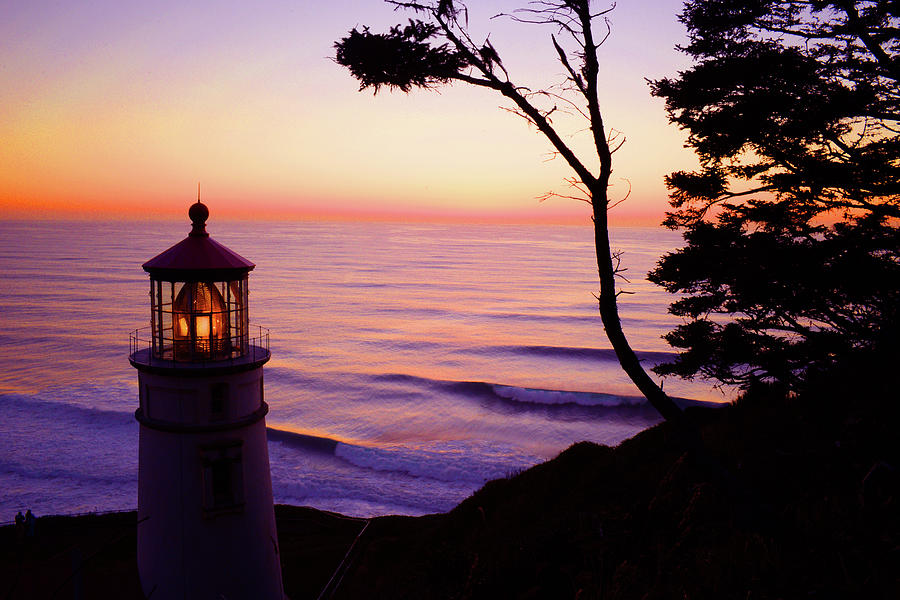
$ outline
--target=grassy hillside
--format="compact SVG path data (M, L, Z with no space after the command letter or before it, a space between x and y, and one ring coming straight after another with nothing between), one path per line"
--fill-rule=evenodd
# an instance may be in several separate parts
M898 504L898 416L896 396L874 391L853 398L854 385L826 387L804 399L784 399L769 391L720 410L692 409L691 416L700 424L710 454L732 475L729 481L682 449L666 424L652 429L614 448L578 443L555 459L508 479L493 481L448 514L422 519L400 518L376 519L364 537L361 551L338 594L339 598L846 598L900 598L900 508Z

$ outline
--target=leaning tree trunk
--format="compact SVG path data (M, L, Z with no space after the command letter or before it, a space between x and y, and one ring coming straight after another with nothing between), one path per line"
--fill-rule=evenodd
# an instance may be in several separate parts
M673 424L678 440L716 481L721 482L730 497L736 501L752 504L749 509L755 514L759 511L759 501L757 492L736 478L715 458L707 451L698 428L649 376L634 351L630 346L622 329L618 311L615 283L616 271L609 241L606 182L601 179L596 186L591 186L596 256L600 283L599 304L601 319L607 335L622 368L644 396L666 421Z
M600 284L599 303L600 316L608 338L622 368L649 402L661 415L666 421L682 422L683 414L681 410L649 376L626 338L619 318L615 282L616 271L614 265L609 239L607 204L607 181L600 180L591 188L594 229L594 238Z

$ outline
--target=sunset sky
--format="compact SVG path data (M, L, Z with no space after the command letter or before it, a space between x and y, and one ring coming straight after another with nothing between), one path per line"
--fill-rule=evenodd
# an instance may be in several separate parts
M156 215L181 215L201 182L204 200L216 214L243 217L311 217L588 222L587 206L574 200L552 199L539 204L537 197L550 190L565 193L568 170L561 160L546 161L550 145L521 119L499 109L503 99L490 92L457 84L437 92L359 94L357 81L330 60L334 42L356 25L369 25L375 32L407 19L378 0L220 2L33 0L0 4L0 212L12 217ZM673 47L685 39L676 17L682 0L623 0L611 15L612 35L603 49L603 109L607 125L625 133L628 142L615 156L613 197L632 187L631 198L613 211L613 223L658 223L667 205L663 174L696 164L692 154L683 148L684 133L667 124L661 100L651 98L644 78L672 75L688 63ZM516 83L536 88L560 82L562 69L554 62L549 29L486 18L524 3L472 1L470 19L474 38L490 36ZM584 133L568 139L578 146Z

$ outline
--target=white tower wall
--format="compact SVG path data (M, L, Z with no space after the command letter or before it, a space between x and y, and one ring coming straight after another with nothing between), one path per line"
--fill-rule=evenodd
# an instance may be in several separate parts
M283 595L264 417L268 407L263 400L263 370L261 365L245 371L236 366L213 369L183 366L139 371L140 407L136 414L140 424L138 511L138 567L144 594L155 599L283 599Z

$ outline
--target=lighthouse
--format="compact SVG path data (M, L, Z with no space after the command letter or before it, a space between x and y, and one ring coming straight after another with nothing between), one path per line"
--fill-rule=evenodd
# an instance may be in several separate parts
M209 237L205 225L210 212L199 200L188 209L192 227L188 237L142 265L150 279L150 326L131 333L129 362L138 370L139 406L135 413L140 429L137 544L138 569L144 596L154 599L283 599L279 546L276 532L265 423L268 406L264 400L263 365L269 360L268 330L249 327L248 275L255 265Z

